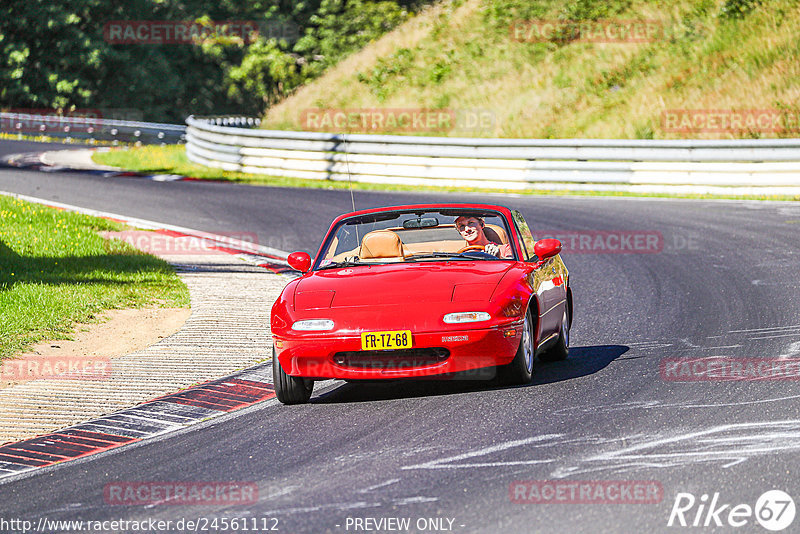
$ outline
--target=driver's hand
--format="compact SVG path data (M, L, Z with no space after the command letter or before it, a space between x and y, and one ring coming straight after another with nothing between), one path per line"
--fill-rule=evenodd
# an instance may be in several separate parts
M500 248L497 244L493 243L488 243L484 248L485 252L494 256L499 257Z

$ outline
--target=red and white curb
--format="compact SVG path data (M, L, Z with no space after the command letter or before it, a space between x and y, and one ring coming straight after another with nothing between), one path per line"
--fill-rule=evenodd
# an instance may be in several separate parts
M144 219L135 218L99 210L95 210L0 190L0 195L10 196L29 202L64 210L108 219L141 229L152 230L162 235L173 237L189 237L201 240L204 248L234 255L247 262L269 270L275 273L295 277L298 273L290 268L286 260L289 253L281 250L226 236L201 231L179 226L161 223Z
M0 479L44 467L91 455L180 429L275 397L270 364L259 364L251 368L174 393L76 425L47 434L0 446ZM175 237L191 237L201 239L206 248L230 254L279 274L290 276L297 275L286 263L287 252L228 237L177 226L159 223L8 192L0 190L0 194L55 208L104 218Z
M148 402L42 436L0 446L0 479L5 477L87 456L174 431L276 397L271 382L271 365L261 364L255 367L175 393L160 397Z

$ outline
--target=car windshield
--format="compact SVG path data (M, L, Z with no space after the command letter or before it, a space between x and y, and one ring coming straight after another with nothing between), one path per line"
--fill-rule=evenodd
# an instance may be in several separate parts
M321 269L367 264L434 261L496 261L517 259L512 246L508 245L510 233L505 219L498 212L451 208L439 210L417 211L386 211L351 217L340 222L325 245L316 268Z

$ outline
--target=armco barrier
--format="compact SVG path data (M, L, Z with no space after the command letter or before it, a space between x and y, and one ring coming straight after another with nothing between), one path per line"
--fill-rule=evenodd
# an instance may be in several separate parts
M800 194L800 139L738 140L704 140L490 139L276 131L257 129L258 120L240 118L201 118L190 116L187 120L186 148L189 159L203 165L241 172L324 180L349 180L367 182L522 189L533 188L572 188L611 189L616 185L708 186L761 188L766 186L788 194Z
M83 116L77 115L51 115L15 112L0 112L0 132L9 134L30 135L45 135L53 137L106 141L141 142L147 144L169 144L182 143L185 139L186 126L182 125L106 119L101 117L99 112L89 111Z

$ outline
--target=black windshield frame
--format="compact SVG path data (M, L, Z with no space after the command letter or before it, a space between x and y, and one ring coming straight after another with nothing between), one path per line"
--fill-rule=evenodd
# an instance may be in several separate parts
M438 217L441 224L452 224L457 217L464 216L498 219L505 232L512 252L512 258L496 258L506 261L518 261L518 253L513 243L515 230L503 212L484 208L458 207L446 207L440 208L428 207L424 209L402 209L369 213L357 215L343 219L330 229L328 236L320 248L319 253L313 264L312 271L330 269L330 263L323 264L327 253L343 227L373 224L369 230L356 232L359 240L370 231L389 228L393 225L376 225L376 223L385 223L396 220L395 226L402 226L403 217L414 218L423 217ZM373 265L397 265L396 261L377 262L371 261L362 263L354 262L358 266ZM492 261L487 258L474 257L474 261ZM440 261L447 261L449 258L443 257ZM455 259L465 259L454 255Z

